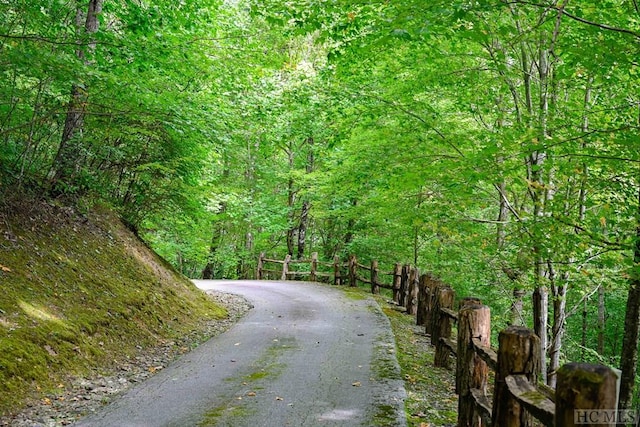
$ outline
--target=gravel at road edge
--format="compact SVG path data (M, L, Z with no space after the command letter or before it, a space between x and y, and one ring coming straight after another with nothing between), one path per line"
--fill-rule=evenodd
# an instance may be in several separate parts
M148 349L109 372L89 378L71 378L59 392L54 395L44 397L30 404L19 413L13 416L0 418L0 426L23 427L57 427L70 425L85 415L97 411L115 397L135 384L145 380L183 354L207 339L223 333L239 320L253 306L245 299L237 295L212 291L206 292L217 302L226 307L229 315L226 319L202 322L199 329L177 341L165 342L154 348Z

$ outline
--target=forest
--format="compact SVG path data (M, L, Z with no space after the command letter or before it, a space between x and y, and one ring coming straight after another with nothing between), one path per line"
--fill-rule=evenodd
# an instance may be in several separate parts
M620 408L638 404L637 352L640 317L640 10L638 0L456 0L452 1L258 0L0 0L0 198L19 193L88 211L96 204L109 204L138 235L182 273L193 278L252 278L258 256L306 258L314 251L324 260L356 254L360 259L411 263L440 277L462 295L476 295L491 303L499 327L515 322L533 327L546 349L546 382L554 386L556 369L566 361L589 361L617 367L622 371ZM512 306L521 300L524 307L514 319Z

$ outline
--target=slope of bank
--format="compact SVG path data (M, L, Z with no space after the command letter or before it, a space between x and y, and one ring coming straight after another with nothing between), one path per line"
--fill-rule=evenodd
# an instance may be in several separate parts
M170 267L127 230L113 213L102 207L82 216L72 209L47 202L36 202L22 199L10 200L0 200L0 414L5 415L20 409L25 403L65 387L65 381L74 376L81 376L117 365L151 347L179 341L179 337L189 334L203 321L225 317L225 310Z

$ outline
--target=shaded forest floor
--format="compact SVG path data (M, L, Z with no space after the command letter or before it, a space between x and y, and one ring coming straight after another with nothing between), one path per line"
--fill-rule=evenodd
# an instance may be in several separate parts
M433 366L435 348L430 344L430 337L425 334L424 327L415 325L415 316L409 316L400 307L390 304L388 298L378 296L377 301L389 319L395 336L399 362L404 380L407 393L407 399L405 403L409 427L446 427L455 426L457 422L457 407L458 401L455 392L455 380L453 371L441 368L437 368Z

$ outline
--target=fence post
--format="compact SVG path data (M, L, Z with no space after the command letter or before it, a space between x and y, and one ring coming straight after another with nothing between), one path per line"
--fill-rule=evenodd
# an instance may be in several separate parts
M356 279L357 281L357 260L356 256L352 254L349 258L349 287L353 287L357 286Z
M528 328L517 326L509 326L499 334L498 364L495 376L495 383L492 414L492 427L527 427L532 425L532 417L510 393L505 380L509 375L517 374L526 376L530 384L537 384L538 373L540 372L540 340L536 334Z
M371 293L374 294L379 294L380 292L380 286L378 278L379 272L378 261L376 260L372 260L371 263Z
M291 256L290 254L286 254L288 255L286 256L283 264L283 268L281 278L282 281L287 280L287 276L289 269L289 264L291 260Z
M342 283L341 270L341 264L340 259L338 256L334 256L334 279L333 284L336 285L341 285Z
M318 258L318 254L317 252L313 252L311 256L311 257L310 280L314 282L317 281L317 270Z
M440 308L445 308L452 309L454 304L455 294L454 290L449 287L444 287L439 289L437 301L433 309L437 314L437 321L435 326L432 330L431 337L431 342L436 348L434 358L434 366L448 368L450 352L449 348L440 341L441 336L442 337L450 340L452 329L450 317L440 312Z
M424 326L428 315L428 305L427 301L428 295L428 275L424 274L420 276L418 287L418 301L417 305L416 326Z
M264 264L265 252L261 252L258 261L256 275L256 279L258 280L262 280L263 278L263 272Z
M478 389L485 393L488 379L488 365L474 352L472 339L480 339L483 345L489 346L490 334L490 309L486 306L475 304L471 304L460 308L458 321L456 383L458 394L458 427L464 427L481 426L481 419L475 412L474 399L470 389ZM506 424L499 427L507 427Z
M435 318L440 315L434 311L433 307L435 306L439 287L447 287L440 280L430 274L429 274L428 278L427 287L427 316L425 320L425 333L431 335L433 326L436 321Z
M414 267L410 269L409 273L407 291L406 309L406 313L410 315L417 315L418 289L418 279L419 273L418 269Z
M616 408L618 394L617 385L618 376L614 370L606 366L580 363L568 363L560 368L557 372L557 378L555 423L556 427L571 427L587 423L600 427L616 425ZM622 416L621 425L628 425ZM597 413L593 410L602 410Z
M482 305L481 299L480 299L476 297L464 297L460 299L459 304L459 309L461 309L469 305Z
M398 302L400 306L405 307L407 298L407 290L408 275L409 265L406 264L402 266L399 294Z
M400 299L401 279L402 271L402 267L400 263L396 263L394 267L393 278L393 302L399 305Z

